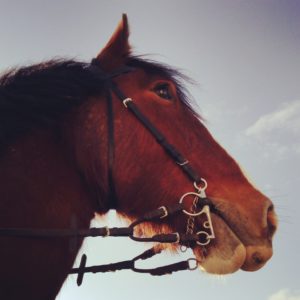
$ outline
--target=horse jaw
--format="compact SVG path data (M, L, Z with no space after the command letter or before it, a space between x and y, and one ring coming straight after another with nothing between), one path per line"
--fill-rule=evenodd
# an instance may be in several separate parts
M200 247L195 247L193 251L199 263L200 268L208 273L213 274L220 274L218 275L229 274L235 272L241 268L244 264L246 259L246 249L244 245L230 228L226 225L222 219L217 216L212 214L211 216L214 227L215 234L218 238L211 240L211 244L207 248L203 249Z

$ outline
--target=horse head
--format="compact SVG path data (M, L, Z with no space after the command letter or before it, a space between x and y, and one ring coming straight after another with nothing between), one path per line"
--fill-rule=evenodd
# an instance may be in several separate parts
M210 273L221 274L231 273L241 269L248 271L255 271L262 267L272 256L272 239L277 223L272 202L255 187L245 175L236 161L219 145L206 128L204 123L190 105L181 83L179 72L169 67L132 55L128 39L129 31L126 15L122 20L108 43L98 55L96 61L104 72L111 74L126 66L133 69L129 72L118 74L113 79L121 91L130 98L144 115L167 137L169 143L175 146L187 159L186 163L191 165L203 179L198 184L202 185L207 181L206 195L210 200L214 209L210 215L215 237L207 246L192 245L194 253L202 268ZM115 207L118 213L131 219L136 218L147 211L163 205L170 205L178 202L184 194L195 191L194 183L170 157L144 126L126 108L118 99L116 95L112 93L113 117L113 165L109 166L109 123L105 99L107 95L103 93L100 97L93 98L85 104L79 115L81 126L77 131L77 160L90 186L97 186L102 207L98 212L105 213L110 206L109 167L113 169L113 182L117 201ZM169 219L147 224L144 230L158 232L185 232L188 216L179 214ZM194 198L192 194L184 198L183 202L187 212L191 210ZM192 221L196 232L202 225L202 216L198 216Z

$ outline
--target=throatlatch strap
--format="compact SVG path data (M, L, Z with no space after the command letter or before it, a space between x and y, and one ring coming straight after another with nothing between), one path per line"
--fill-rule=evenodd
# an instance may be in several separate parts
M107 206L111 209L115 209L117 207L117 203L118 203L115 185L114 176L114 160L115 152L114 131L114 120L113 103L112 99L111 90L107 89L107 115L108 137L108 147L107 152L108 150L107 156L108 154L108 180L109 198L108 196L109 202L109 206Z

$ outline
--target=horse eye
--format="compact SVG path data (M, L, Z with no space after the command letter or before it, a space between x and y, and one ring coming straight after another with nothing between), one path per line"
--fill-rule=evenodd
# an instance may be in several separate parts
M163 83L165 84L161 84L157 85L154 89L154 92L160 97L164 99L171 100L172 98L172 93L171 95L169 84Z

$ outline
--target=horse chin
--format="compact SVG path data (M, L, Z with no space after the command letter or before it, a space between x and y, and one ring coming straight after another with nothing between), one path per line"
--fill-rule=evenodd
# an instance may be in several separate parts
M213 274L229 274L235 272L241 268L244 264L246 259L246 249L244 245L230 228L226 225L222 219L217 216L212 214L211 216L214 227L215 234L217 238L212 240L209 245L205 248L199 247L195 247L193 251L199 263L200 268L208 273Z

